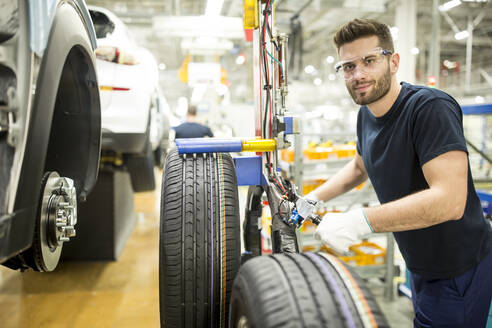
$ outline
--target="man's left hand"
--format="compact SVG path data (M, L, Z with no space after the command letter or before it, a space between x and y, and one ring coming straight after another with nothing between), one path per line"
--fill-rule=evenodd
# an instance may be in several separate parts
M321 241L328 246L333 249L338 253L344 255L349 252L349 246L359 242L363 236L372 232L373 232L372 228L364 213L363 209L357 209L344 213L329 213L325 215L315 232L315 238Z

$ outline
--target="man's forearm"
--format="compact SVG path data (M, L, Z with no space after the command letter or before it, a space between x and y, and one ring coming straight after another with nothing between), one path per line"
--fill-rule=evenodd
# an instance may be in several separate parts
M427 227L451 220L455 220L461 218L464 209L454 198L450 193L441 189L428 189L405 197L398 200L374 207L364 209L366 216L370 223L374 232L393 232L419 229Z
M323 201L327 201L340 195L350 190L363 182L367 180L367 175L358 168L354 160L349 161L342 169L333 176L321 186L317 188L314 192L319 199Z

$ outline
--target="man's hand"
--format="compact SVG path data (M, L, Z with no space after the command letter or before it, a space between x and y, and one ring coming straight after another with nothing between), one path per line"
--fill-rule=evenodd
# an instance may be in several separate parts
M349 246L354 244L361 240L361 237L374 231L366 218L363 209L357 209L344 213L329 213L324 216L323 219L315 231L315 238L321 241L328 246L333 249L338 253L343 254L347 254L349 251Z
M319 202L320 201L318 196L314 193L314 191L311 192L307 194L307 195L303 197L304 199L311 200L317 202Z

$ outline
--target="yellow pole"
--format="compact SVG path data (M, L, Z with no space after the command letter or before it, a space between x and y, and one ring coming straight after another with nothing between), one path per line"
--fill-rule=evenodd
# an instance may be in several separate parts
M276 150L276 141L273 139L253 139L251 140L246 140L242 141L242 151L255 152L268 152Z

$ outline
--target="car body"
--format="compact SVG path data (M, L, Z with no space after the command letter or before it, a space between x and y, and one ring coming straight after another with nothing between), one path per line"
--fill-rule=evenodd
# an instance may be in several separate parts
M0 185L0 263L13 269L26 269L30 267L38 271L51 271L56 267L64 242L75 236L74 226L77 221L77 202L84 200L96 182L100 156L101 122L99 91L95 66L95 56L96 38L88 10L83 0L64 0L28 1L4 0L0 17Z
M124 23L116 16L108 10L98 7L88 6L96 28L98 46L97 55L97 69L100 81L102 112L103 140L103 149L107 148L126 153L137 153L141 151L142 139L148 136L153 149L157 147L163 135L164 127L158 123L165 119L163 112L157 107L164 97L158 86L158 67L154 57L148 50L135 44ZM119 58L112 57L108 58L107 52L117 48ZM154 132L149 135L151 128Z
M154 157L159 157L162 152L164 131L164 117L159 105L163 96L158 87L159 77L158 66L154 57L147 49L136 45L124 23L110 11L102 7L89 6L89 10L95 26L98 46L96 53L96 62L98 75L100 83L100 92L102 112L102 145L103 153L107 152L116 153L116 157L121 158L124 166L130 171L133 186L135 191L153 190L153 183L154 175L149 170L154 168L148 162L154 162Z

